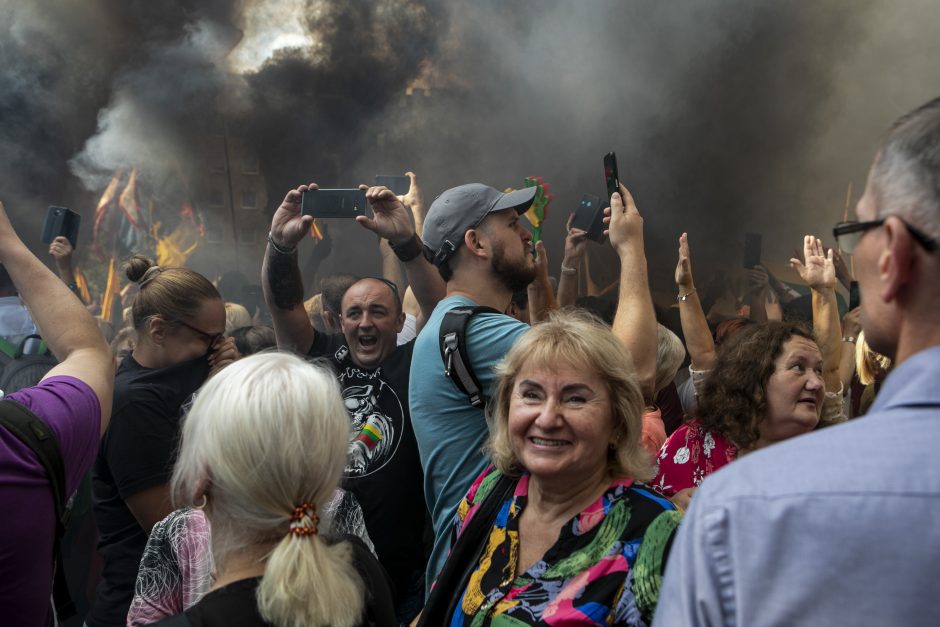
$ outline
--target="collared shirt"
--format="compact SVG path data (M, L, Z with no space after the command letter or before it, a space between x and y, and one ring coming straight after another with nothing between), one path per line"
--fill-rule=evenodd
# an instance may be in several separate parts
M940 565L940 463L936 454L940 432L940 345L916 354L898 366L886 380L869 414L857 420L793 439L747 456L708 477L696 494L672 548L654 624L665 627L734 625L755 626L940 625L940 605L934 597Z

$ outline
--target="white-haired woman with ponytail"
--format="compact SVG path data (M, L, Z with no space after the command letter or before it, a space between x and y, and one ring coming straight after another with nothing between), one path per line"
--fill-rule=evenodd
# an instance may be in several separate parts
M319 514L339 484L345 462L348 422L336 378L328 371L285 353L263 353L243 359L225 369L203 387L184 423L180 451L172 480L172 494L177 506L188 503L203 508L211 528L212 552L217 571L211 591L182 615L160 621L157 625L298 626L395 625L390 591L383 570L357 537L330 538Z

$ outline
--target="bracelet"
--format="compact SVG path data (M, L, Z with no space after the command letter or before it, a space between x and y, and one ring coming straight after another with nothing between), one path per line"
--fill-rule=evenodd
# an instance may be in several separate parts
M564 274L573 274L578 272L578 268L569 267L567 266L562 262L561 267L561 272Z
M399 260L406 262L413 260L422 254L423 250L423 244L416 232L411 238L399 244L393 244L389 239L389 246Z
M677 296L677 301L683 302L687 301L688 297L697 291L694 287L689 292Z
M857 339L855 336L847 336L842 338L842 341L850 343L855 344Z
M296 246L289 248L285 248L277 244L273 238L272 233L269 231L267 238L268 243L276 253L283 255L290 255L296 253Z

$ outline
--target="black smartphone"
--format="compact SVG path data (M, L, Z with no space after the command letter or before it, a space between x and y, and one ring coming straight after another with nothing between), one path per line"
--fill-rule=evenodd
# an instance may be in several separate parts
M615 192L619 192L619 188L620 182L617 164L616 156L614 152L608 152L604 158L604 167L608 201Z
M600 198L594 195L588 194L584 194L580 201L571 224L572 228L576 228L581 229L587 232L587 238L597 242L602 242L604 238L603 232L604 228L603 220L606 203L602 203Z
M850 282L849 293L849 311L853 310L859 307L861 298L859 288L859 282L854 280Z
M354 218L361 215L366 215L366 204L365 191L358 189L316 189L303 192L302 197L302 215L311 215L317 218Z
M56 237L63 236L68 239L73 249L77 249L77 239L81 218L79 214L65 207L57 206L49 206L45 220L42 233L42 241L45 243L51 243Z
M375 185L387 187L389 189L397 196L406 195L410 188L410 180L408 176L377 175L375 178Z
M743 264L744 268L750 269L755 267L761 263L762 234L757 233L746 233L745 240Z

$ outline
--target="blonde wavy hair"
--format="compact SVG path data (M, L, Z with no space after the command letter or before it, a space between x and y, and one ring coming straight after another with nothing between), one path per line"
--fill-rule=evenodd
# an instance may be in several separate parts
M221 571L234 553L254 555L266 565L257 593L258 608L265 620L277 626L320 625L352 626L358 623L363 611L362 582L353 565L350 545L344 542L329 544L320 535L300 536L289 533L293 509L306 501L323 507L337 488L346 460L349 423L338 384L332 373L290 354L273 352L253 355L232 363L204 385L184 422L180 452L170 484L176 506L194 503L206 494L205 511L211 525L213 556ZM303 525L314 524L305 514Z
M653 474L647 455L641 444L642 416L644 401L630 354L607 326L590 314L573 310L553 311L547 320L534 326L520 337L496 368L498 377L496 391L488 408L491 435L485 448L494 464L504 474L517 477L523 469L512 447L508 433L509 406L518 374L527 364L536 363L548 369L567 367L583 372L594 372L606 383L610 398L614 431L617 436L616 446L608 451L608 469L612 476L633 478L642 481L649 480Z

